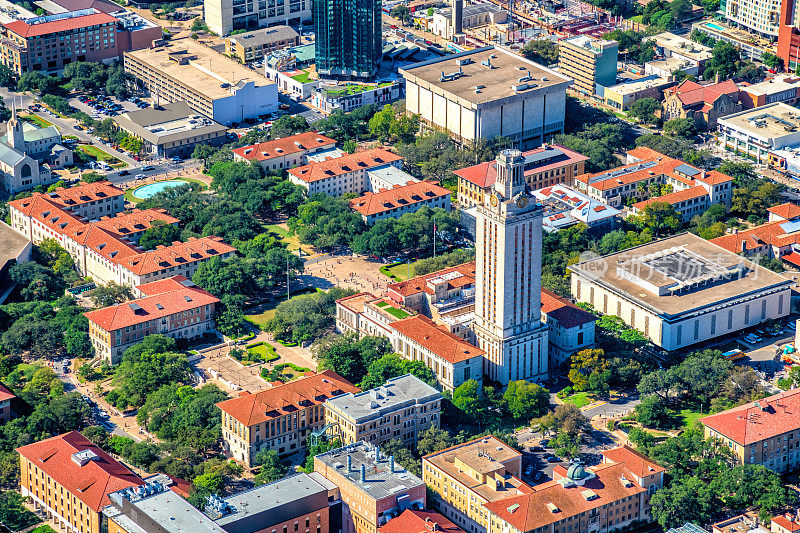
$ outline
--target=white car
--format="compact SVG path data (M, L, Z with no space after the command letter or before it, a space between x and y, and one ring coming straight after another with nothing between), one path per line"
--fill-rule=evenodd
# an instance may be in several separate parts
M145 179L147 177L143 174L137 174L133 177L137 180L141 179Z

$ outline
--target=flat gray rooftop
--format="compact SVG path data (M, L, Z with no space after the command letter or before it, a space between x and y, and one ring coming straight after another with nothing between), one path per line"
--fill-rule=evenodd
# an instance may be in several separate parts
M24 252L25 248L29 245L29 241L22 235L18 233L5 223L0 220L0 270L11 260L15 260Z
M245 516L250 516L260 513L269 513L270 519L275 518L274 524L282 520L276 520L282 516L280 509L306 497L318 494L323 494L321 501L327 502L327 494L331 487L329 481L325 484L320 481L321 476L314 476L303 473L298 473L268 484L259 486L247 491L223 499L232 509L232 513L215 520L221 527L240 520ZM289 515L285 520L293 518Z
M360 441L316 456L317 459L346 478L354 485L376 500L403 493L418 486L424 486L422 480L395 462L394 471L390 473L388 457L382 453L376 457L379 452L379 447ZM360 475L361 465L365 465L366 471L365 481L361 481ZM349 455L352 459L352 469L348 473L347 459Z
M572 80L549 69L515 54L493 47L486 47L417 63L398 69L407 81L426 87L434 87L475 104L485 103L503 98L526 95L550 87L562 84L571 84ZM512 88L525 83L526 88L519 90ZM441 81L444 73L445 81Z
M722 248L691 233L685 233L627 250L570 266L569 270L609 289L638 301L660 314L674 316L768 289L793 285L792 281L755 263ZM689 290L682 292L673 292L660 296L644 287L642 280L652 287L665 287L677 285L686 285Z
M190 108L187 102L181 101L164 105L161 109L149 108L127 112L114 118L114 122L122 128L154 144L159 144L193 138L203 135L212 134L219 135L227 131L226 127L220 124Z
M410 374L388 380L383 386L356 394L349 393L326 400L326 404L337 410L337 412L351 418L357 422L382 416L386 413L391 412L402 406L426 403L441 397L441 393L418 378Z
M274 26L249 32L239 34L228 37L232 42L237 42L246 47L259 45L270 44L290 39L296 39L299 35L294 29L289 26Z
M125 496L126 491L120 491L112 493L108 496L115 502L125 499L142 514L147 516L160 525L165 531L177 533L184 533L188 531L219 533L225 533L225 530L220 527L212 520L170 489L165 487L161 492L139 498ZM108 506L107 511L107 516L117 516L121 526L133 523L131 519L122 514L112 506Z

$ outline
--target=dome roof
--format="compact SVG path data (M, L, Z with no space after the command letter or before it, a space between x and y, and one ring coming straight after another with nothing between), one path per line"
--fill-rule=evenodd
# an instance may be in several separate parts
M567 477L572 480L577 481L586 478L588 474L582 465L578 464L573 464L568 468L567 473Z

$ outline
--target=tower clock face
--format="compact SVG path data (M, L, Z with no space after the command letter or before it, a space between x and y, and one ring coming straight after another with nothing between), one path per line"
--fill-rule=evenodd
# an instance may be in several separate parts
M496 207L499 203L498 196L494 194L492 196L491 194L490 201L491 205Z
M526 197L522 196L520 197L519 197L517 201L517 205L519 208L523 208L527 205L528 201L528 199Z

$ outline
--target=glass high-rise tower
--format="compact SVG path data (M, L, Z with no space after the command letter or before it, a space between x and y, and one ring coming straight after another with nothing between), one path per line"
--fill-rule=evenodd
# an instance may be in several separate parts
M381 0L314 0L313 14L316 37L315 51L316 55L315 63L318 73L322 76L345 78L372 78L377 72L377 66L382 53L381 18Z

